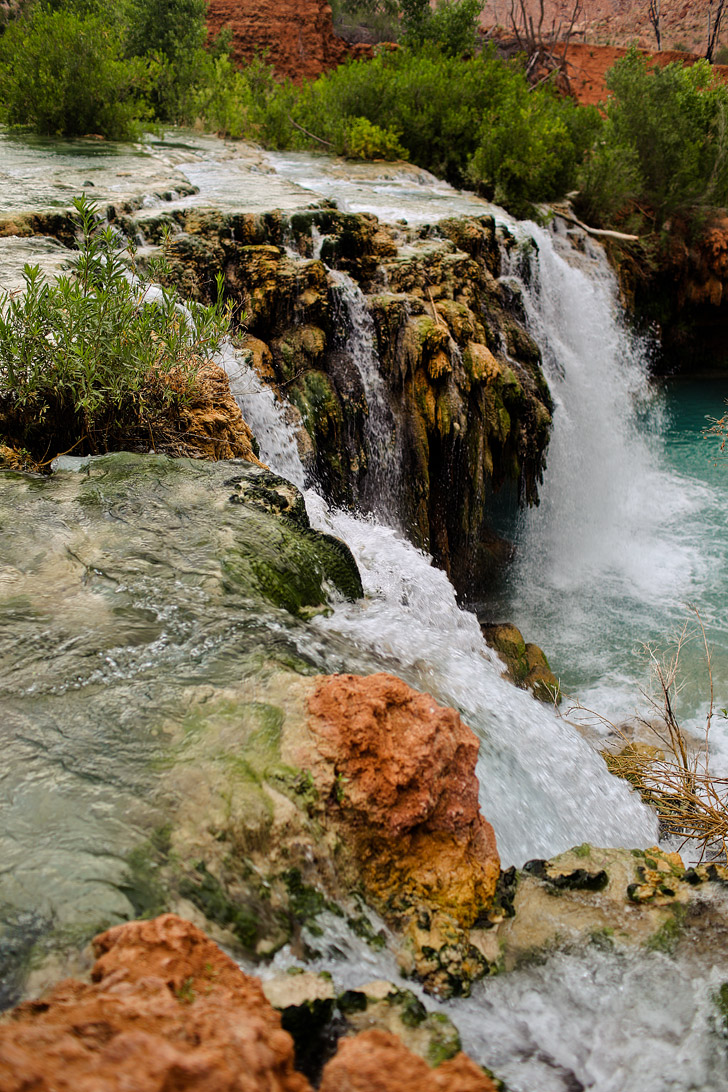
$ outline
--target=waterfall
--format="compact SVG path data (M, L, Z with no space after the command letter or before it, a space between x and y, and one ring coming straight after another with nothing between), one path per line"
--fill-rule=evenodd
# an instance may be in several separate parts
M508 611L531 639L544 645L567 674L566 686L577 686L585 702L612 716L629 715L638 697L636 649L643 642L662 639L685 618L685 601L691 599L704 562L698 542L691 533L691 514L701 502L701 488L665 467L659 392L648 385L648 347L624 328L615 278L602 248L583 238L584 252L580 253L563 237L527 223L515 228L521 239L520 254L510 257L509 278L521 290L528 326L541 347L555 407L554 423L540 505L522 515Z
M381 373L376 343L376 331L363 293L357 283L343 271L329 269L337 328L343 333L343 348L356 368L363 386L368 408L366 431L369 461L362 500L365 507L374 511L389 523L398 523L401 464L400 436Z
M331 616L317 623L328 636L342 636L348 649L345 670L388 670L458 709L482 742L478 767L483 812L495 828L503 864L520 864L534 856L549 856L586 840L598 845L642 846L655 843L658 828L653 816L623 782L609 775L600 756L588 745L573 726L501 677L502 664L484 642L475 616L459 608L447 576L385 522L332 510L313 489L305 493L311 524L346 541L358 562L366 597L357 603L340 603ZM262 458L277 472L300 485L304 477L291 428L284 413L243 360L226 361L233 390L260 445Z

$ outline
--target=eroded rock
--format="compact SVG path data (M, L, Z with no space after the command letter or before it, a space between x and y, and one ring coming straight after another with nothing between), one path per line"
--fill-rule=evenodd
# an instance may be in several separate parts
M234 962L192 925L170 914L157 919L118 926L95 939L97 960L92 970L92 984L71 980L60 983L45 999L20 1005L0 1028L0 1090L10 1092L32 1088L40 1092L150 1092L186 1090L201 1092L257 1092L264 1087L272 1092L308 1092L310 1085L294 1068L293 1041L280 1027L280 1018L266 1001L258 981L243 974Z
M362 1033L353 1039L343 1041L336 1055L325 1067L319 1092L495 1092L497 1086L479 1067L462 1053L433 1070L420 1058L410 1053L394 1035L383 1030L373 1029Z
M481 630L488 645L496 650L499 656L506 666L505 675L519 687L530 690L537 699L550 704L561 703L561 693L559 681L551 669L545 654L540 647L532 643L526 643L520 631L513 623L482 624Z
M513 905L514 915L496 926L493 931L503 952L503 966L507 970L534 956L559 947L596 941L620 947L639 946L673 953L683 943L689 947L695 944L690 923L704 924L713 916L722 921L725 910L724 886L728 883L728 870L715 865L686 870L678 853L666 853L657 847L644 850L600 849L584 844L548 861L529 861L519 877ZM716 936L726 931L721 925Z

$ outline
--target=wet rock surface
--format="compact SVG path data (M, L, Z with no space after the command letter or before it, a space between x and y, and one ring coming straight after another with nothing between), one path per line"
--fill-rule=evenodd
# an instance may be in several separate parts
M294 1042L266 997L259 981L247 975L193 924L169 913L152 920L124 924L94 938L95 961L88 981L66 979L39 1000L23 1003L0 1023L0 1091L19 1092L32 1088L39 1092L123 1092L176 1092L184 1089L209 1092L311 1092L307 1078L295 1068ZM324 1066L320 1088L340 1091L347 1088L370 1092L404 1092L411 1088L465 1092L490 1092L496 1086L460 1049L456 1032L451 1048L434 1052L428 1063L391 1032L371 1027L383 1019L372 1012L366 1030L342 1041L335 1056ZM401 1033L426 1019L424 1012L416 1019L401 1019L394 1025ZM412 995L397 1005L406 1015L412 1008ZM402 996L392 987L388 996L394 1006ZM357 1033L356 1021L347 1030Z
M520 630L511 623L481 623L481 630L487 643L496 650L506 666L506 676L521 688L528 689L541 701L559 704L561 700L561 693L558 679L552 671L545 654L539 646L525 642Z
M342 1043L336 1056L326 1067L320 1087L321 1092L494 1092L497 1086L479 1067L463 1054L457 1055L453 1060L445 1062L434 1070L430 1070L424 1061L406 1050L396 1037L385 1031L372 1029Z
M433 227L386 226L370 214L347 214L328 207L291 214L229 214L191 209L143 218L149 242L160 241L165 224L176 230L170 258L172 280L182 293L197 300L212 300L217 271L225 272L225 292L245 318L239 344L264 381L285 392L307 433L311 472L333 504L371 506L385 481L388 501L413 542L433 555L464 597L487 584L510 557L511 547L499 529L515 519L520 503L536 501L551 424L551 400L542 371L539 348L524 328L521 300L501 279L501 244L492 217L448 219ZM375 357L379 394L367 385L367 369ZM376 416L379 433L373 441L370 426Z
M724 866L701 866L697 869L686 869L680 856L655 847L645 850L601 849L584 844L548 861L535 860L527 863L518 877L512 904L512 915L494 928L502 951L504 968L508 970L542 953L585 943L598 943L619 949L640 948L672 954L686 952L705 940L705 922L714 917L721 918L725 911L727 874ZM723 927L712 932L721 948L725 942Z
M280 1026L280 1019L266 1002L258 980L245 976L231 959L191 924L170 915L151 921L123 925L95 938L97 959L91 974L92 984L67 979L44 999L19 1006L0 1028L0 1089L9 1092L32 1088L39 1091L132 1090L136 1092L183 1089L257 1092L263 1087L275 1092L308 1092L309 1084L294 1068L293 1042Z

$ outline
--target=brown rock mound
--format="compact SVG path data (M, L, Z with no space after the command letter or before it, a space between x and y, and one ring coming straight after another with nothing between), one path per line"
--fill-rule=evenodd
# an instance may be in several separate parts
M93 985L67 979L46 998L19 1006L0 1029L0 1092L158 1092L311 1092L307 1080L293 1069L293 1043L264 996L258 980L244 975L233 961L193 925L171 914L157 919L118 926L95 939L98 960L92 970Z
M410 1052L389 1032L373 1029L342 1042L335 1057L325 1066L319 1092L495 1092L496 1086L475 1063L462 1053L433 1070L420 1058Z
M327 770L318 772L324 789L351 835L368 890L382 907L405 910L419 902L447 911L464 927L470 926L493 898L499 873L499 862L493 830L480 813L475 768L479 742L453 709L440 707L431 696L414 691L403 681L386 673L365 677L346 675L323 678L310 698L311 726L319 753L327 762Z

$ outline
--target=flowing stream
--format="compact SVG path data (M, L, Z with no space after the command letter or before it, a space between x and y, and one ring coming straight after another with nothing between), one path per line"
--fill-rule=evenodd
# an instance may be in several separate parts
M129 916L121 875L125 855L154 820L150 789L161 723L184 720L185 689L253 677L261 648L301 659L311 671L391 671L458 709L482 741L478 770L484 814L494 823L504 865L558 852L579 842L632 847L655 843L656 820L569 723L503 680L474 615L461 610L446 576L401 536L384 510L368 517L330 509L307 480L287 412L230 344L221 351L231 386L271 468L303 489L312 525L343 538L355 553L366 595L306 624L275 610L262 617L243 602L223 600L207 591L215 529L205 520L205 476L190 480L184 512L160 486L115 503L112 519L100 520L89 484L83 504L76 499L81 461L67 460L51 482L20 486L11 475L0 481L4 573L0 620L6 731L1 903L5 953L50 921L61 925L100 915ZM514 621L546 650L572 693L616 718L630 709L643 669L631 650L680 623L686 601L698 604L716 650L715 683L725 684L728 635L721 613L726 568L725 469L716 470L700 434L702 415L721 412L719 387L651 389L646 380L646 348L630 338L621 323L613 276L597 247L577 253L562 234L507 221L520 242L508 274L522 293L530 327L541 345L557 409L540 507L523 514L513 578L481 609ZM513 1092L727 1090L725 1052L711 999L727 969L704 960L687 969L661 954L591 950L564 954L476 986L471 998L447 1005L473 1057L495 1067ZM457 193L421 171L355 167L312 156L258 156L186 134L157 143L152 152L121 148L117 164L73 147L70 165L54 160L52 146L17 146L9 170L18 190L50 159L59 196L66 168L72 184L96 165L99 192L124 178L129 159L159 173L165 193L151 202L231 205L242 184L251 201L290 208L324 195L353 210L417 222L490 210L477 197ZM343 986L397 972L388 954L375 955L332 920L318 962ZM351 351L373 411L377 406L376 352L356 291L339 276ZM396 452L396 419L383 421L374 413L369 430L375 482ZM700 718L705 694L697 684L685 694L686 716ZM0 270L15 268L11 245L0 249ZM285 949L276 958L273 971L296 961Z

